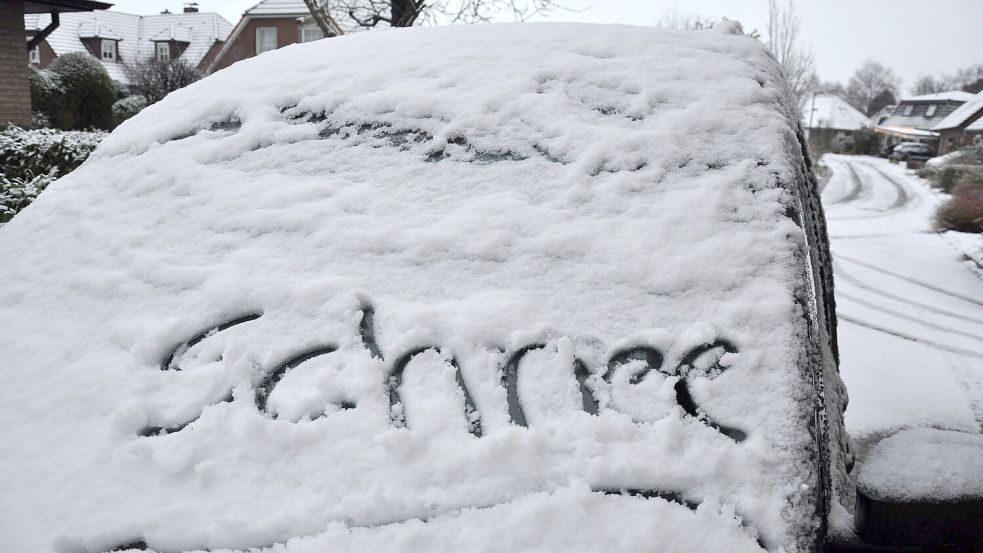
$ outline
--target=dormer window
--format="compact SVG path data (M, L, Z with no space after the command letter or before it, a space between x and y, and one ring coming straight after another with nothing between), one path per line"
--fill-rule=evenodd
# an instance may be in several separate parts
M935 114L937 109L937 105L936 104L932 104L927 107L925 114L926 117L933 117Z
M115 61L117 57L117 45L115 40L110 40L103 39L101 42L101 59L109 61Z
M161 62L166 62L170 61L170 48L168 43L164 42L156 42L156 59Z

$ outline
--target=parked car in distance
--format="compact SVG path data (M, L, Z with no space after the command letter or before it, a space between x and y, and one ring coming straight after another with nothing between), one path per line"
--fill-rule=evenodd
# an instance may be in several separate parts
M906 161L910 160L919 161L923 161L935 157L936 153L934 148L924 143L912 142L902 142L893 148L890 158L900 161Z

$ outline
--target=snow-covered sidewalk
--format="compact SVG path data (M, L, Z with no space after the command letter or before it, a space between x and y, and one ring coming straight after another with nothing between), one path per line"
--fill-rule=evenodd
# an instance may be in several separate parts
M941 197L902 167L876 158L828 155L825 160L834 173L822 193L833 251L842 375L852 398L846 416L847 427L856 441L861 458L876 441L903 428L930 427L979 433L983 422L983 281L949 239L931 231L931 216Z

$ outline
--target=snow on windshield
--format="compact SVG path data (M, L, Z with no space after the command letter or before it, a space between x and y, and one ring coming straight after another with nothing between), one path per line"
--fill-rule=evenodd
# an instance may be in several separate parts
M153 105L118 128L79 170L61 179L0 232L0 341L5 381L0 398L2 540L16 551L102 552L128 544L164 552L280 545L277 551L608 550L720 551L805 550L818 532L818 453L813 447L815 380L836 378L829 351L819 338L799 192L808 177L797 137L798 115L775 64L758 41L733 33L663 31L622 26L530 24L374 32L291 46L236 64Z

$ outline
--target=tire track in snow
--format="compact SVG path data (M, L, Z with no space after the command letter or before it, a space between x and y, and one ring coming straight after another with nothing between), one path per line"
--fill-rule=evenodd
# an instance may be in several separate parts
M846 256L838 255L837 259L845 260L865 267L870 269L920 286L951 297L957 298L975 305L983 307L983 301L978 300L922 281L885 269L875 265L858 260Z
M904 186L878 167L870 163L865 163L863 164L872 169L893 185L896 191L897 195L895 202L884 211L894 211L904 206L910 202L910 198Z
M834 279L839 278L867 291L896 301L920 308L935 314L963 320L969 322L983 325L983 319L979 319L937 307L883 291L864 282L843 269L841 264L834 259L833 263L834 275ZM837 290L835 294L839 295L841 291Z
M863 188L861 180L850 163L834 162L831 166L840 165L846 166L847 170L850 174L851 189L840 197L828 202L830 206L840 204L852 202L858 198Z
M837 319L843 321L893 336L939 350L948 352L964 356L983 360L983 353L976 352L939 343L912 336L905 333L888 329L883 327L843 313L837 313Z
M978 342L983 343L983 335L977 334L973 334L952 328L939 325L884 307L844 292L837 292L838 297L844 298L852 302L892 316L906 320L920 325L929 328L952 334L959 335Z

